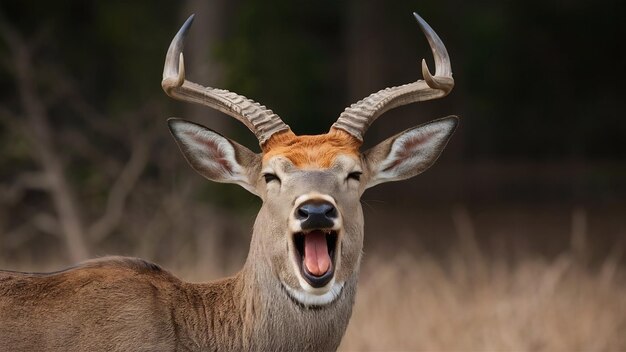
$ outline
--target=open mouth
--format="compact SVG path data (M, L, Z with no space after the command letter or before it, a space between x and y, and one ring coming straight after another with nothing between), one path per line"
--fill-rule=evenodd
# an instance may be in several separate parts
M293 238L296 251L296 259L302 276L312 287L317 288L323 287L329 283L334 276L335 264L335 254L337 243L338 235L336 231L320 229L295 233Z

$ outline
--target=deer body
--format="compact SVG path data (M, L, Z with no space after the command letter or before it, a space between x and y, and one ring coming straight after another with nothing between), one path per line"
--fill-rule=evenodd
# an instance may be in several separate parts
M64 271L46 274L32 274L0 271L0 348L16 351L226 351L250 350L317 351L336 350L348 324L354 301L363 246L364 220L359 199L366 189L381 183L406 179L423 172L435 162L455 129L458 119L452 116L415 127L391 137L365 152L360 151L364 133L372 122L385 111L400 105L446 96L454 85L447 51L438 36L419 16L415 15L431 46L435 57L436 73L432 75L423 61L422 70L425 79L380 91L347 108L326 135L298 136L271 110L235 93L201 86L185 79L182 44L193 17L186 22L173 40L167 53L162 85L167 94L175 98L202 104L221 111L241 121L258 137L262 152L257 153L205 127L179 119L169 119L169 127L180 149L192 168L209 180L238 184L262 199L263 203L255 222L248 257L242 270L235 276L204 284L185 283L157 266L138 259L113 257L89 261Z
M86 262L74 268L51 274L28 274L0 271L0 310L3 314L0 326L0 351L162 351L273 350L294 351L332 350L337 348L348 322L354 297L356 282L349 283L331 309L305 309L291 301L280 286L260 285L256 282L260 279L268 283L272 282L245 268L235 276L204 284L185 283L156 265L134 258L111 257Z

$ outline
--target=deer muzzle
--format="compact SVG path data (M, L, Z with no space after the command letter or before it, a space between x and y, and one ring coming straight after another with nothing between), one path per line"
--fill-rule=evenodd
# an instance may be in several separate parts
M296 264L298 264L299 273L309 285L317 289L325 286L332 280L335 271L339 232L341 223L339 213L332 199L320 198L316 197L302 200L294 209L293 220L296 224L292 239L294 243Z

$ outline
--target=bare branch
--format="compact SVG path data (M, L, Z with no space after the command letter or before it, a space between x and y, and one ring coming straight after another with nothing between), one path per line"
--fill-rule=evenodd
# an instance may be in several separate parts
M95 146L92 140L82 131L68 128L57 133L60 136L59 140L77 155L83 157L88 160L97 162L99 170L106 174L112 178L117 175L122 167L121 162L104 151Z
M36 157L45 173L49 183L51 196L57 213L67 249L72 261L81 261L88 257L87 245L84 240L84 229L75 200L74 193L65 176L62 163L53 143L46 107L37 92L33 69L31 49L27 43L8 24L4 23L0 28L0 34L6 39L15 70L15 78L17 85L20 102L26 118L26 124L24 130L36 152Z
M31 239L35 234L34 227L32 223L28 221L16 227L10 231L3 234L3 247L10 250L14 250L20 247L24 243Z
M81 118L89 121L89 124L94 127L97 131L106 133L106 135L114 138L119 136L118 129L120 128L109 119L98 111L95 107L85 100L83 96L79 92L74 81L68 76L60 83L63 87L63 89L66 93L68 98L66 101L68 107L74 111Z
M25 172L18 176L15 182L10 185L0 185L0 202L11 204L21 199L26 190L32 189L45 190L49 189L49 184L45 174L36 172Z
M41 213L32 218L32 222L35 227L42 232L49 234L62 239L61 231L59 222L55 217L50 214L45 213Z
M17 249L24 243L33 238L38 230L44 233L52 235L56 237L61 237L59 224L57 220L53 215L46 213L39 213L32 217L27 221L17 226L10 231L3 234L3 246L9 249Z
M149 153L149 143L141 137L134 145L131 156L119 176L114 183L109 194L106 208L104 213L89 229L89 238L95 243L102 240L112 233L119 224L122 216L124 212L126 200L131 192L144 169L148 161Z

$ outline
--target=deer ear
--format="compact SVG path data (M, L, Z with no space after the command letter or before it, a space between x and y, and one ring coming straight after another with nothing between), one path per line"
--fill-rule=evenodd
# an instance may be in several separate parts
M368 188L384 182L403 180L417 175L429 168L437 159L443 150L458 124L458 117L450 116L409 129L382 142L364 153L366 162L371 173L366 186Z
M237 183L252 193L257 194L255 185L260 167L260 156L241 145L223 136L216 132L197 124L180 119L172 118L168 120L170 130L183 154L193 169L206 178L213 181L225 183Z

